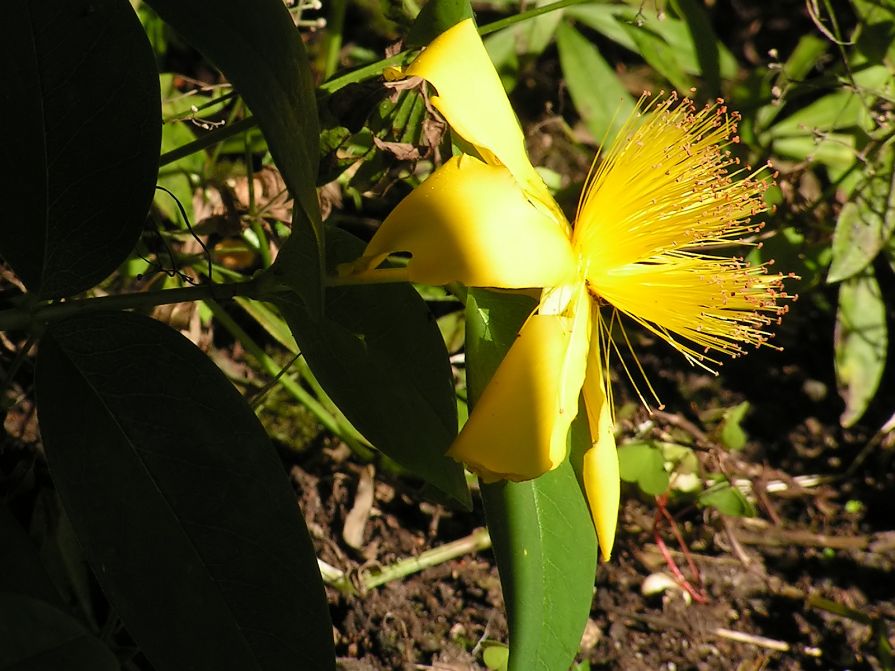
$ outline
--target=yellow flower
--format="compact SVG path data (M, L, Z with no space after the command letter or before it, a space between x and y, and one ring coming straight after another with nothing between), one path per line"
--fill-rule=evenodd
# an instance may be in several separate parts
M691 102L644 97L613 143L595 163L581 197L574 226L570 225L526 156L523 133L471 19L465 20L440 35L404 72L392 71L389 77L423 78L437 90L431 102L474 152L452 157L397 206L374 236L360 259L339 269L350 280L402 279L433 284L460 282L473 287L541 288L541 299L489 383L449 453L487 481L531 479L557 466L567 455L567 437L582 392L593 445L584 455L582 477L604 560L611 554L619 506L619 477L607 364L611 348L610 327L625 314L680 350L689 361L703 365L717 363L710 352L739 355L744 344L761 345L784 309L779 307L781 276L767 274L765 267L709 254L710 249L756 231L749 217L764 210L762 181L740 169L722 145L735 140L736 119L720 102L697 111ZM395 251L412 254L405 269L377 269L384 258Z

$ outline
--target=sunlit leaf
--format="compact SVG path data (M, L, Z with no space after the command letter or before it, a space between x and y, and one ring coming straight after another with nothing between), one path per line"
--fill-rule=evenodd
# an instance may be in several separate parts
M875 394L885 367L888 342L886 318L886 306L872 268L863 273L844 281L840 286L834 338L836 378L840 393L845 403L845 409L840 418L841 424L846 427L853 425L861 418Z
M563 75L576 108L597 142L603 144L609 143L633 110L633 101L613 70L600 53L596 46L568 23L562 22L556 30L556 38Z
M870 264L895 232L895 192L893 186L895 151L890 144L872 164L865 169L865 177L840 212L834 233L832 248L832 262L827 278L828 283L837 282L860 272Z
M703 95L710 97L720 92L721 67L720 52L720 46L713 27L703 4L692 0L673 0L674 6L686 24L699 67L699 71L705 83Z
M659 495L667 491L669 484L669 475L664 466L664 457L661 449L649 442L634 442L619 446L618 454L621 479L627 482L636 483L644 493L653 496Z
M566 460L560 467L534 480L519 483L503 482L481 486L486 515L500 574L507 610L510 638L509 671L527 671L531 669L566 669L573 660L590 610L597 552L596 536L586 501L571 464ZM484 290L470 290L467 299L467 371L469 395L473 400L479 396L512 343L520 326L534 305L528 297L492 293ZM571 428L572 442L591 442L586 422L582 412Z
M625 26L639 25L662 38L675 52L677 61L687 74L703 76L711 86L711 75L706 69L713 54L717 53L718 65L720 76L728 80L736 76L738 65L736 59L724 45L716 40L713 46L705 45L712 33L699 32L694 36L692 27L688 22L666 15L660 20L651 12L638 13L636 9L620 4L582 3L564 9L566 16L572 17L629 50L639 54L639 48Z
M639 52L647 63L674 86L679 91L688 96L692 81L678 62L676 50L660 36L643 27L633 24L625 24L624 28L629 33Z
M733 486L725 480L699 494L698 500L701 505L714 508L724 515L753 517L756 513L755 508L737 487Z
M745 401L725 411L721 426L720 436L723 444L727 449L734 450L741 450L746 444L748 437L741 425L750 407L749 401Z

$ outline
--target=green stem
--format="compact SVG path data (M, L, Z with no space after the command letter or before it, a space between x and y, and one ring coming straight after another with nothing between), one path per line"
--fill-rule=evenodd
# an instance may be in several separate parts
M808 605L845 618L867 625L872 625L874 621L872 617L862 612L826 598L813 594L807 600Z
M287 392L308 409L326 430L333 434L345 439L336 420L316 399L294 380L286 375L280 376L282 367L268 355L215 300L204 300L206 304L213 314L215 318L228 332L241 343L248 353L254 358L265 373L274 377L279 376L279 382Z
M548 5L535 8L488 24L479 28L479 32L480 36L484 36L513 25L572 5L588 3L594 0L558 0L560 1Z
M401 560L394 564L370 571L366 571L361 574L361 582L363 590L369 590L386 583L443 563L469 553L481 551L491 547L491 539L487 529L480 528L463 538L426 551L417 556Z
M194 153L215 145L229 138L256 127L258 125L256 119L251 116L247 117L216 130L211 131L197 139L161 155L160 160L160 168Z
M363 271L342 277L330 275L325 278L325 286L330 287L398 283L404 283L410 281L407 267L400 267L398 268L380 268Z
M68 300L63 302L45 303L30 308L26 306L0 311L0 331L31 329L37 325L62 319L76 315L107 310L124 310L200 300L230 300L238 296L258 298L260 286L254 279L245 282L218 284L207 284L162 290Z
M324 66L324 79L331 77L339 66L339 58L342 47L342 35L347 4L346 0L329 0L326 22L326 38L324 48L325 59Z
M246 169L247 184L249 203L249 213L250 227L258 242L254 245L260 256L262 267L266 269L271 266L272 260L269 241L260 216L257 209L254 185L254 176L252 156L247 136L245 136L244 149L244 158Z

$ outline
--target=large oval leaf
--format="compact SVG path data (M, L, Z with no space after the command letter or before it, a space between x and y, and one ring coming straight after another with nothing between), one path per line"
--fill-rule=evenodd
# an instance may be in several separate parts
M38 599L20 594L0 593L0 670L9 671L116 671L120 668L116 656L71 616Z
M291 283L314 313L319 313L322 293L321 274L323 254L323 236L316 190L316 179L319 156L319 129L314 84L302 39L282 0L146 0L160 16L210 59L235 86L254 114L267 141L271 154L296 202L295 223L302 235L294 235L280 253L283 258L277 267L292 279Z
M834 338L835 355L834 360L836 377L840 395L846 404L840 419L841 424L846 427L852 426L861 418L875 395L885 368L888 343L886 316L886 305L872 268L867 268L863 273L845 280L840 286Z
M0 592L18 593L34 597L53 605L61 605L62 601L41 561L38 551L27 534L21 527L5 505L0 505L0 537L3 541L0 545Z
M534 480L517 483L505 482L482 486L482 494L506 603L510 636L509 671L568 669L575 655L590 611L597 555L597 540L588 507L574 470L568 460L558 468ZM478 398L515 338L522 323L534 307L534 302L526 297L494 293L483 290L470 290L467 299L467 377L470 401ZM590 444L589 432L581 412L569 432L572 443L587 448Z
M257 418L217 367L189 341L153 319L128 313L82 315L51 325L40 344L36 379L41 430L53 478L73 525L104 590L136 641L159 671L188 669L279 670L333 668L331 627L314 551L284 470Z
M15 0L5 5L0 30L0 71L4 100L0 108L0 126L6 129L2 162L5 176L0 191L6 212L0 231L0 252L31 291L46 299L66 296L85 290L109 274L124 260L137 241L153 196L161 137L160 92L154 58L148 40L129 3L118 0Z
M317 322L301 303L282 296L276 301L314 374L341 411L375 447L464 507L471 507L462 467L444 455L457 434L457 408L447 351L434 318L416 291L407 285L330 287L326 292L325 317ZM357 258L363 251L363 243L338 228L328 231L327 255L332 264Z

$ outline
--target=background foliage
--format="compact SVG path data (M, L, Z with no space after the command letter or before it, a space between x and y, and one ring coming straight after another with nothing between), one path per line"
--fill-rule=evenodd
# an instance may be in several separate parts
M571 467L531 482L477 487L444 452L515 333L528 300L461 287L325 287L327 269L356 255L377 221L451 152L451 137L417 92L386 90L378 77L386 65L403 63L444 28L473 13L529 137L532 157L560 201L571 207L598 145L616 131L642 90L676 90L701 102L722 95L742 116L737 154L753 166L772 158L779 176L768 197L777 207L750 258L796 273L799 298L777 341L797 353L806 395L826 400L860 448L850 466L831 460L829 481L849 496L851 479L874 453L889 473L895 399L887 379L895 245L893 124L895 8L888 0L786 2L747 10L732 2L539 2L529 8L500 0L373 3L342 0L288 7L280 1L15 0L1 25L6 129L5 223L0 229L5 430L0 456L0 669L229 669L333 668L336 651L322 577L346 600L447 557L436 553L351 577L317 561L323 539L310 536L283 468L292 449L324 455L318 436L349 446L355 458L413 489L415 498L460 510L482 505L489 530L458 551L494 546L510 628L503 641L467 645L489 668L586 668L579 647L592 602L596 541ZM724 466L754 445L749 416L762 394L764 356L750 369L732 365L731 384L745 389L745 398L707 409L663 380L676 431L661 431L634 398L619 407L622 472L630 499L649 502L658 522L672 510L705 512L702 521L775 514L763 495ZM886 612L826 599L810 605L867 627L858 649L879 668L893 668ZM683 368L640 335L651 369ZM39 408L40 440L15 434ZM704 596L697 579L675 576L694 598Z

